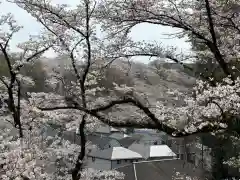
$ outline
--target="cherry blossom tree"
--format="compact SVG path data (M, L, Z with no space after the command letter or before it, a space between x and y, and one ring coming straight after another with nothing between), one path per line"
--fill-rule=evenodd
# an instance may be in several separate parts
M57 105L67 105L71 107L54 108L57 109L61 109L61 111L49 112L43 114L38 110L33 108L37 117L41 117L41 123L48 123L49 119L56 123L63 124L67 120L73 120L65 125L68 130L79 127L81 139L81 147L75 146L73 145L69 147L68 142L59 141L57 137L45 152L43 147L40 151L45 155L52 158L54 154L53 151L61 157L57 157L57 161L61 160L64 165L57 170L53 170L48 177L50 179L55 175L53 172L58 172L58 178L69 179L71 173L71 179L80 179L82 175L88 174L87 170L83 170L83 166L86 148L85 128L94 126L96 121L84 111L76 111L73 107L80 106L86 109L103 101L102 98L92 100L96 93L103 91L103 88L96 86L96 81L100 81L101 70L96 70L98 65L94 64L98 57L96 53L98 45L93 43L98 41L94 34L95 30L94 23L95 21L92 17L92 13L94 12L95 4L86 0L79 5L76 10L69 10L66 5L55 6L47 2L37 1L15 1L20 7L25 9L41 23L47 31L44 36L51 42L54 42L52 47L58 54L67 54L67 56L71 61L71 65L70 69L75 73L76 80L66 84L67 91L64 96L48 93L29 93L30 108L34 104L40 105L46 110L48 105L52 106ZM60 73L55 72L48 81L51 85L60 80L63 85L65 85ZM105 173L100 175L110 179L113 175L120 176L112 170L112 173ZM66 152L68 148L72 148L74 151ZM80 153L76 153L75 149L81 149ZM73 165L74 168L70 168L69 164ZM26 175L26 177L33 178L32 176ZM70 158L71 154L75 158ZM83 11L83 15L79 13ZM92 178L90 174L88 178ZM61 66L60 71L63 70ZM51 151L53 155L50 155ZM74 159L74 165L72 163Z
M79 146L71 143L57 136L50 137L44 133L44 128L49 122L49 120L56 120L57 113L44 114L34 107L37 97L43 96L54 105L59 97L60 103L66 104L63 97L59 95L42 93L29 93L29 99L24 99L21 93L22 85L26 84L31 85L35 85L31 78L24 76L20 73L20 69L26 64L40 57L43 53L51 48L55 48L56 52L61 47L65 45L63 40L57 36L49 37L49 33L44 32L42 36L31 37L29 41L19 45L20 53L11 53L9 43L12 39L12 37L20 28L9 14L7 16L3 16L1 20L1 26L9 25L9 32L2 32L0 47L7 65L10 77L1 76L0 90L1 92L1 130L0 137L1 141L0 146L1 178L5 180L14 179L34 179L38 180L49 179L79 179L81 174L82 178L89 179L101 178L106 179L122 178L122 174L115 171L101 173L90 169L86 169L78 172L83 162L85 147L84 141L85 135L81 136L82 140L83 146ZM81 133L84 133L83 129L85 125L85 119L88 116L78 112L69 112L75 115L74 119L78 119L83 116L83 120L81 124ZM89 73L87 78L88 68L85 67L83 78L88 79L88 86L95 84L93 79L92 81ZM72 85L77 87L77 89L85 88L81 83L86 83L78 78L80 84L76 82ZM66 113L61 113L61 120L63 120ZM83 151L78 155L79 148ZM75 166L73 172L68 172ZM59 47L57 40L62 43ZM85 98L85 93L81 96ZM61 125L65 122L61 121ZM19 130L18 134L15 130Z
M145 56L162 58L166 58L180 64L185 68L189 70L195 70L183 63L190 58L195 61L201 59L210 60L220 67L212 70L206 68L206 73L195 74L202 80L198 80L193 98L186 98L187 106L179 108L177 114L184 112L181 116L187 113L187 116L191 122L201 122L194 125L193 128L195 132L199 132L199 127L205 127L210 125L212 130L220 126L227 128L229 133L239 136L239 129L235 122L238 118L238 113L233 113L234 109L239 109L232 107L238 104L238 83L239 79L237 69L233 64L237 64L239 57L239 44L237 39L239 39L239 4L235 1L213 1L209 0L199 1L136 1L120 1L104 0L100 6L99 14L104 24L103 28L109 30L109 34L113 35L117 34L125 37L131 30L134 27L141 23L147 23L156 25L169 26L174 28L178 28L180 32L176 33L176 37L183 37L188 34L189 41L194 39L194 43L204 48L196 49L194 56L176 54L176 48L167 49L158 44L140 42L130 45L126 43L125 47L129 47L127 52L125 49L114 54L115 58L126 57ZM215 70L223 72L225 78L220 83ZM229 98L233 95L235 97Z
M46 36L54 43L54 48L56 52L68 55L72 63L72 69L75 73L77 79L72 84L74 91L70 91L68 98L51 94L32 94L32 101L43 112L39 112L55 119L69 112L79 112L78 117L81 117L79 128L82 142L81 150L76 160L75 167L72 173L72 179L80 179L85 153L85 147L86 141L84 131L86 125L97 120L115 127L137 127L154 128L165 132L172 136L181 137L197 133L214 132L225 129L230 133L237 132L239 135L239 130L231 126L231 122L238 117L239 99L238 90L240 77L236 77L233 70L236 67L230 67L229 62L239 59L239 47L234 38L239 37L239 8L234 0L228 2L231 7L227 9L223 2L206 0L202 2L185 0L179 1L141 1L137 0L123 1L106 0L99 3L87 0L82 1L74 10L66 5L54 5L46 1L15 0L14 2L33 16L43 25L48 32ZM175 90L169 91L173 96L185 98L185 106L166 107L162 102L150 103L143 99L144 93L135 92L133 87L115 85L116 90L124 92L122 97L115 96L108 98L98 98L92 104L91 100L95 98L94 93L103 91L98 87L94 86L97 77L101 77L99 68L95 69L94 63L101 59L110 64L115 60L120 58L129 59L136 56L165 57L179 63L186 68L191 68L184 64L175 52L176 48L166 49L158 44L131 41L128 35L131 29L139 23L149 23L178 28L182 30L178 37L182 37L189 33L197 39L199 43L203 44L207 47L207 51L201 53L207 54L217 62L226 76L222 82L215 82L213 76L207 77L201 74L194 91L194 96L187 96ZM111 112L119 110L123 105L135 108L136 112L126 119L117 119ZM101 40L95 35L97 22L101 23L107 38ZM175 124L180 121L186 121L186 126L180 130ZM82 63L82 68L77 69L77 63ZM186 56L185 59L196 59L196 57ZM50 101L43 106L43 100ZM95 82L90 82L92 77Z
M9 14L1 16L1 28L0 47L3 57L2 61L6 62L9 76L0 76L1 106L0 112L1 116L1 131L0 136L1 140L0 147L1 170L3 170L3 174L0 178L5 179L19 179L22 177L27 177L32 178L38 176L39 179L44 179L46 174L40 171L43 169L41 164L36 165L37 158L34 156L40 153L44 154L44 150L39 148L44 146L44 141L40 147L37 129L32 130L33 123L35 123L36 117L30 103L22 98L22 86L27 85L35 85L31 78L24 76L20 73L21 68L28 63L36 59L40 56L52 46L52 42L45 39L44 36L32 36L27 42L19 44L18 47L20 51L16 53L11 52L9 44L13 37L21 28L13 18L12 14ZM35 147L33 149L32 143Z
M227 76L229 76L235 84L237 81L227 63L224 59L227 55L221 53L221 49L224 43L234 43L223 41L222 45L218 45L216 34L222 32L213 23L213 17L221 20L228 25L229 21L225 22L225 19L218 14L223 8L222 4L217 2L211 2L207 1L200 3L191 3L187 1L176 2L166 1L150 2L146 3L143 1L125 1L116 3L115 1L103 1L98 7L98 12L92 11L92 16L102 20L104 27L109 33L110 40L106 40L105 45L100 42L104 57L109 60L114 60L122 57L127 58L135 56L149 56L166 57L176 62L180 62L174 54L174 49L166 50L162 47L158 45L141 43L135 43L126 36L130 29L137 24L144 22L174 27L179 28L183 30L182 36L190 32L206 45ZM205 117L210 115L197 114L200 115L193 119L184 130L179 131L176 127L168 126L169 120L176 118L185 118L191 120L192 109L192 105L174 108L176 111L166 107L162 106L160 102L155 107L155 114L138 99L132 96L125 96L121 99L114 100L105 106L97 108L90 109L78 104L70 108L83 111L99 119L104 122L114 126L137 126L153 128L157 128L175 136L182 136L202 132L208 132L221 129L226 127L225 122L219 123L206 121ZM80 29L76 27L75 21L69 17L63 17L72 12L71 18L75 18L76 14L72 9L69 13L64 12L65 5L57 7L52 7L46 3L22 1L14 1L29 12L47 27L49 31L59 37L56 33L56 28L65 29L70 29L79 35L74 40L80 37L88 38ZM141 109L146 117L141 119L141 123L135 121L115 121L107 119L102 116L101 112L120 104L129 104L129 103ZM207 106L215 107L214 111L219 112L217 104L210 101L205 109L210 108ZM189 21L194 13L199 13L199 19ZM195 9L196 6L204 7L204 11L198 12ZM206 77L202 77L203 79L213 83L212 78ZM199 87L205 86L205 82L199 81L198 84ZM236 54L231 51L229 55L232 60ZM235 11L227 11L224 17L231 13L235 15ZM49 28L56 23L55 31ZM55 109L68 108L70 107L57 107L48 109ZM62 43L67 40L60 37L59 41ZM186 99L187 104L191 104L193 100ZM221 117L217 112L212 118ZM199 22L202 28L195 28ZM238 16L233 16L234 22L237 20ZM74 57L72 51L67 48L66 49ZM163 116L168 122L160 120ZM237 27L232 30L237 32ZM88 57L93 54L88 52ZM55 22L57 18L60 22ZM232 26L228 27L231 31ZM74 51L76 48L73 44ZM201 101L196 104L201 104ZM206 107L201 105L201 108ZM160 12L158 8L162 9ZM216 85L212 87L217 88ZM89 26L87 24L85 28ZM172 14L167 14L171 12ZM46 25L48 23L52 24Z
M41 41L36 41L36 38L40 37L33 37L27 42L23 43L18 46L22 53L13 54L9 54L8 51L9 47L9 43L11 39L21 28L16 22L13 18L11 14L9 14L1 17L1 26L8 26L8 31L2 32L0 46L1 52L4 56L4 61L6 61L8 70L11 77L1 77L1 82L2 86L6 89L6 93L7 99L4 100L7 105L8 109L11 113L14 120L14 126L19 128L19 136L23 138L20 116L20 105L21 83L33 83L31 79L18 73L24 64L28 63L38 57L52 46L44 39ZM17 60L13 63L12 59ZM13 97L16 96L17 98Z

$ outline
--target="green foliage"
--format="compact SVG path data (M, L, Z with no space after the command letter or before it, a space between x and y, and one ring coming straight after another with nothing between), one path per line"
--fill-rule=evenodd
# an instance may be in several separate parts
M3 54L0 54L0 77L5 76L9 77L10 74L9 73L8 65L6 60L5 59Z
M39 60L32 63L28 64L23 67L20 72L24 75L30 77L34 80L35 84L34 86L30 87L26 87L25 92L44 92L46 91L45 82L47 75L45 71L44 70L42 62Z
M22 90L22 95L25 95L26 92L39 92L46 91L45 82L46 77L47 75L43 68L43 65L41 61L40 60L29 64L24 65L19 72L23 75L30 77L34 80L35 84L35 86L30 87L24 86ZM7 76L5 77L10 77L9 70L7 62L2 54L0 56L0 77ZM11 59L11 64L14 64L14 59Z

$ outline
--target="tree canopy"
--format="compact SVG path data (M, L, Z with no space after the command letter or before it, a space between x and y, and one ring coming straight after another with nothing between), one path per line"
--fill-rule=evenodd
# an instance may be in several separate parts
M102 122L114 127L135 128L150 128L162 131L174 137L183 137L201 133L210 133L217 134L228 133L231 137L233 142L239 144L240 127L233 122L239 119L239 111L240 103L239 90L240 80L238 71L240 26L240 6L237 0L224 0L220 1L208 0L199 1L187 0L176 1L166 0L129 0L104 0L100 1L88 0L80 1L77 7L72 8L65 4L56 4L50 1L30 0L12 0L17 5L37 20L43 27L42 33L36 36L30 36L29 41L19 44L19 52L10 52L9 43L21 28L10 14L2 16L0 20L0 26L7 26L8 28L0 28L0 38L1 62L0 87L1 95L0 118L4 123L0 133L0 157L3 162L3 180L13 179L49 180L58 179L71 180L88 179L121 179L124 175L115 171L98 172L84 167L84 162L87 148L86 129L93 132ZM194 88L189 84L186 92L173 86L168 88L167 93L182 103L167 103L157 96L162 96L162 92L149 91L145 90L152 82L147 75L149 69L165 81L169 79L157 64L148 69L143 68L130 75L131 66L131 59L138 56L143 56L168 59L180 65L187 72L192 72L196 78ZM131 29L141 23L146 23L177 28L182 31L175 36L180 38L187 36L198 46L193 54L177 54L176 47L167 48L158 43L133 41L129 35ZM81 146L69 142L58 137L44 137L43 129L48 123L57 124L67 130L79 129L81 140ZM70 63L60 65L52 69L50 73L45 75L38 60L49 49L53 50L60 56L65 57L63 61ZM193 66L188 65L185 61L199 62L206 58L205 62L197 67L205 66L210 61L217 68L204 68L203 72L196 71ZM238 157L231 157L226 163L238 168L240 161ZM138 89L137 83L133 77L144 79L146 83ZM102 27L103 37L97 36L98 25ZM51 165L55 167L51 172L47 171ZM12 130L16 130L15 137L11 135ZM45 84L51 89L45 91ZM129 77L123 79L122 74ZM122 61L121 67L117 62ZM33 87L23 89L27 86Z

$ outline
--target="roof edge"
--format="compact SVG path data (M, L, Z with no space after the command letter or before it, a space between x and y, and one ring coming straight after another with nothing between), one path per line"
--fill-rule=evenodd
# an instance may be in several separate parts
M133 164L143 163L154 162L160 162L164 161L177 160L181 160L178 158L173 158L169 159L171 158L167 159L155 160L151 160L143 161L133 162Z

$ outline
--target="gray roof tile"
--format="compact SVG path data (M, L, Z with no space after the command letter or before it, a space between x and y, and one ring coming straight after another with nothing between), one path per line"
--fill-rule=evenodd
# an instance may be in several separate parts
M119 140L120 144L124 147L127 148L133 144L133 143L137 141L142 137L127 137Z
M121 167L116 169L117 171L122 172L126 175L125 176L124 180L135 180L134 169L134 164L135 166L137 180L172 180L172 176L174 176L178 171L179 173L187 175L191 177L197 177L201 179L205 179L203 178L204 174L203 171L199 169L195 169L194 165L191 164L181 160L164 160L160 161L156 161L142 162L137 162L128 166Z

